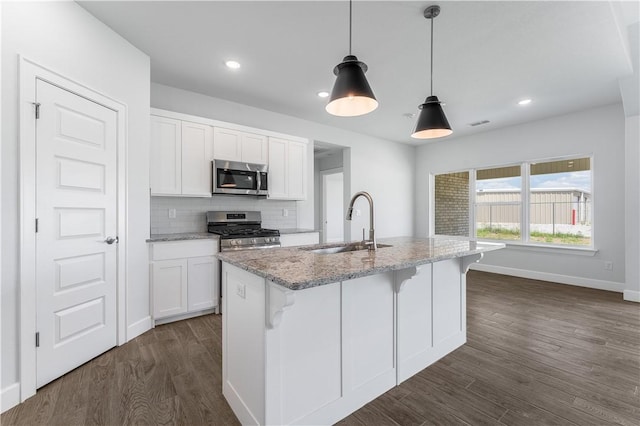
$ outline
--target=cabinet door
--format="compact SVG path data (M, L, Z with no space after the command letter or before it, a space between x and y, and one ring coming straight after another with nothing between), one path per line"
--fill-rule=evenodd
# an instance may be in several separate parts
M212 170L211 163L213 159L213 132L210 126L186 122L182 122L182 195L205 196L211 196L211 174Z
M187 263L187 259L176 259L174 260L166 260L154 262L152 268L153 295L154 305L154 320L187 312L187 280L188 276Z
M177 195L181 194L181 139L182 134L181 129L181 121L152 115L150 119L151 127L150 160L150 183L152 195Z
M217 306L218 302L218 285L219 281L218 274L218 260L212 256L201 257L188 259L188 312L202 310Z
M241 142L242 134L238 131L216 127L214 130L214 145L213 150L214 158L216 159L232 161L242 161L242 147Z
M245 133L242 137L242 142L241 146L242 152L242 161L244 162L260 164L268 164L268 144L266 136Z
M287 162L288 154L288 141L281 139L273 138L269 138L268 154L269 160L268 185L269 198L278 199L286 199L288 196Z
M295 200L306 200L307 164L307 146L303 143L293 141L289 141L287 165L288 173L287 172L288 188L288 198Z

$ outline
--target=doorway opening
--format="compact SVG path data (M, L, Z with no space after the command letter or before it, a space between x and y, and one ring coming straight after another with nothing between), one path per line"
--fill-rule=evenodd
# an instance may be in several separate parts
M345 194L349 195L349 149L342 146L316 141L314 145L315 203L315 227L320 231L320 243L344 242L349 240L349 230L348 223L345 218Z

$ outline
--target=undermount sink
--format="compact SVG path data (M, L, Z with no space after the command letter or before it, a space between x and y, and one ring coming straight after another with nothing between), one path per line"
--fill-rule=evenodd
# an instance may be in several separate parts
M368 250L368 246L361 243L354 243L350 244L323 248L313 249L309 249L307 248L303 249L311 252L317 254L332 254L348 252L364 250ZM391 245L383 244L377 244L377 248L391 247Z

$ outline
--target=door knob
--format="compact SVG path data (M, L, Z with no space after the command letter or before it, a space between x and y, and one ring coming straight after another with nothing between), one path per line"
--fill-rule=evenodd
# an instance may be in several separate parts
M114 237L108 237L103 241L110 245L114 243L114 242L117 243L118 241L118 237L112 238Z

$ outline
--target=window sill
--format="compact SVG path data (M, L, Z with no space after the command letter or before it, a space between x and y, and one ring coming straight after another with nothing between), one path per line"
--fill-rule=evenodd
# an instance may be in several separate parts
M592 257L598 253L598 250L591 247L577 247L553 245L546 245L527 243L523 243L511 241L506 241L483 239L478 239L478 241L487 242L498 242L506 244L507 248L511 249L534 252L569 255L585 256Z

